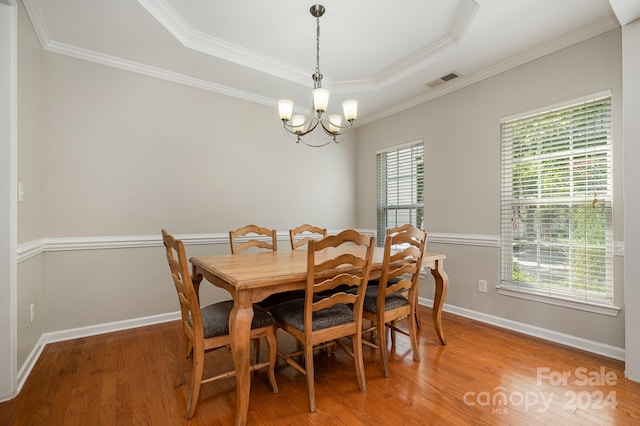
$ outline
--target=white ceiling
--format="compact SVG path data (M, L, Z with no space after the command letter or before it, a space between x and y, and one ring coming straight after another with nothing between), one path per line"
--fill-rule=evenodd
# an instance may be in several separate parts
M359 123L366 123L420 103L620 26L611 4L628 19L637 0L596 0L350 0L276 0L268 2L258 0L23 0L40 41L46 50L178 82L272 106L281 98L292 99L305 110L310 106L311 76L315 68L316 26L308 9L318 1L327 8L320 20L320 69L324 76L324 87L331 91L330 110L338 111L341 100L354 98L359 101ZM453 71L459 78L430 89L426 84Z

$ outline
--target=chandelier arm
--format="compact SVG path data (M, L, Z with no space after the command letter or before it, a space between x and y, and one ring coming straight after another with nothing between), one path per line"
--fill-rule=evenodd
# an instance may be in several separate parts
M320 124L325 133L331 136L338 136L346 134L352 127L352 122L348 125L341 126L335 125L330 123L330 126L341 129L344 129L344 131L332 132L329 127L328 129L325 125L324 121L320 120Z
M343 129L351 129L353 126L353 120L351 120L347 122L349 124L342 125L338 125L331 122L331 120L323 119L319 120L323 123L322 126L322 127L326 129L327 128L324 123L328 123L327 122L332 126L336 128Z
M295 142L301 142L305 145L309 147L316 148L320 148L328 145L333 142L338 143L340 143L338 141L334 139L330 139L324 143L323 144L315 145L307 143L305 140L299 137L298 136L298 140Z
M331 143L331 142L335 142L337 143L340 142L334 139L336 138L330 139L324 143L318 145L314 145L306 142L305 140L300 137L303 136L293 132L292 132L287 129L287 134L292 141L296 143L300 143L301 142L305 145L309 147L323 147Z
M304 136L312 132L321 122L322 121L318 120L312 119L312 125L305 131L301 132L298 132L290 130L291 129L299 127L300 126L294 126L286 123L283 120L284 128L286 131L295 135L302 136ZM314 120L315 122L314 124L313 122Z

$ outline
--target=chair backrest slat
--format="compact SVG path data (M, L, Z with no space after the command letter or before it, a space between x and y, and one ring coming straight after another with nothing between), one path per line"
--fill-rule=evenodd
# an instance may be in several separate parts
M289 231L290 237L291 246L292 250L297 249L305 245L310 241L319 239L327 236L327 230L323 228L318 227L308 224L304 224Z
M231 253L235 254L241 251L246 250L252 247L274 251L277 251L277 231L251 224L229 232ZM237 240L244 237L250 238L248 240L241 243ZM258 239L259 236L266 237L267 240L263 239Z

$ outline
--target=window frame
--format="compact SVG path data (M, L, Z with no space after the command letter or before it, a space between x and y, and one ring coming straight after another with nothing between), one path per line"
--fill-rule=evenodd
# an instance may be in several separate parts
M616 316L619 310L614 304L613 260L614 256L613 225L613 145L612 141L613 111L611 91L608 90L537 110L502 118L500 122L501 156L501 254L500 258L501 268L500 284L497 288L500 294L609 315ZM515 161L513 134L509 133L505 137L505 128L510 132L510 126L518 126L529 121L541 124L551 116L570 111L577 112L580 108L605 101L609 103L606 119L607 126L604 131L607 136L605 144L592 149L589 154L597 152L605 154L607 188L604 194L598 194L605 217L604 242L602 246L605 271L605 298L590 297L588 288L583 291L583 297L576 290L560 290L558 284L551 275L547 281L541 281L539 274L535 280L524 283L514 277L514 216L516 221L520 218L519 213L513 213L516 205L525 204L538 204L538 212L554 212L550 207L539 207L547 203L567 204L570 210L587 201L586 190L582 201L572 195L578 184L571 179L563 182L562 186L568 186L571 197L563 202L558 202L556 193L552 191L546 196L516 198L513 194L514 187L518 189L527 188L525 184L514 186L514 169L525 161ZM576 167L579 149L572 147L573 139L567 145L566 156L557 155L558 159L567 159L571 167ZM549 243L537 238L533 245L538 251L535 261L540 269L540 248ZM539 187L543 186L545 177L553 176L549 171L549 175L539 175L526 184L533 182ZM537 141L536 146L531 152L536 151L550 140L556 141L557 136L551 131L552 137L543 142ZM536 218L532 221L536 229L541 228L544 223L543 219ZM566 213L566 223L572 223L576 218L573 213ZM531 157L541 163L546 160L543 154L537 154ZM581 247L570 237L569 242L564 244L570 247ZM562 125L563 130L576 125L573 117L569 125ZM523 139L516 149L529 143ZM546 138L537 135L533 140ZM570 281L570 289L575 281Z
M377 218L377 246L383 246L386 229L408 223L422 229L424 225L424 164L425 152L423 139L419 139L410 142L376 151ZM402 157L407 149L411 150L409 154L410 158L408 166L417 171L402 175L396 173L394 177L389 174L389 164L388 159L390 154L400 155ZM400 202L402 198L406 199L406 185L399 185L400 181L410 179L411 203ZM403 167L407 167L399 156L396 162L396 171L401 171ZM389 191L389 183L392 179L397 182L395 194ZM397 215L401 211L408 211L409 220L403 220ZM394 221L388 213L392 211L396 212ZM383 166L383 156L387 161ZM388 200L393 197L397 202ZM422 158L416 161L417 156Z

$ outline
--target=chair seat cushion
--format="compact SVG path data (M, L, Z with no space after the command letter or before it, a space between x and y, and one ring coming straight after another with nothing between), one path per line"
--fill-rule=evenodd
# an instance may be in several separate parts
M351 309L345 304L340 303L333 306L313 313L312 316L312 330L314 331L348 323L353 321L353 314ZM282 303L271 308L271 313L276 319L292 326L300 331L304 331L304 299Z
M374 313L377 313L377 308L378 286L373 286L371 287L367 287L363 306L363 310ZM395 292L387 295L385 302L385 311L395 309L409 304L408 300L401 292Z
M380 279L378 278L367 281L369 287L378 286L380 282ZM387 284L388 286L399 282L402 279L399 277L396 277L388 279Z
M203 324L205 338L209 338L229 334L229 317L234 304L232 300L216 303L207 306L201 309ZM262 308L256 304L253 305L254 314L251 325L251 329L259 328L271 325L275 323L274 318Z

